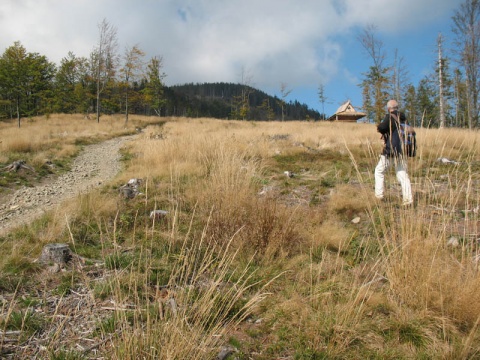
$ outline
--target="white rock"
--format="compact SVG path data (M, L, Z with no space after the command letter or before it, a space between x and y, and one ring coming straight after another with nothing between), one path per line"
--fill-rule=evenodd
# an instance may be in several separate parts
M167 215L168 213L168 211L162 210L155 210L150 212L150 218L156 218L158 219L163 217Z
M447 242L447 246L456 247L460 246L459 245L459 242L457 238L452 236Z
M458 162L453 160L447 159L449 158L441 157L443 158L438 158L437 161L445 164L450 164L448 163L454 164L458 164Z

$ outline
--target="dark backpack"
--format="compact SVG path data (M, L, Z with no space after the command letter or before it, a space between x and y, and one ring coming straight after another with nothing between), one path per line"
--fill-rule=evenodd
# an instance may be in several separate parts
M399 132L400 138L402 141L403 152L409 157L415 157L416 153L416 135L415 131L413 127L405 123L401 123L399 128Z
M399 147L401 147L398 152L404 154L409 157L416 157L416 147L417 149L416 140L416 134L414 128L406 123L400 123L397 116L392 113L391 116L395 119L397 127L397 133L399 134L394 134L394 142L396 142L395 135L398 135L399 143L400 141ZM395 144L394 147L398 147Z

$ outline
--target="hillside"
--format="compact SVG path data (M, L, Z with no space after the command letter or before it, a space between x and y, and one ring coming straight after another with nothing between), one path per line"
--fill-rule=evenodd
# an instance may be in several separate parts
M20 129L0 122L0 173L2 197L24 183L30 190L18 189L1 210L21 220L24 203L36 191L51 201L35 201L40 217L0 234L0 359L206 359L238 360L305 359L476 359L480 351L480 286L479 265L480 144L478 131L418 128L419 150L416 158L407 159L416 202L409 208L402 207L394 170L386 175L386 198L379 202L373 195L373 172L382 144L373 124L292 121L278 122L180 118L133 117L126 126L119 117L102 117L101 123L67 115L33 118ZM51 197L59 196L43 185L72 176L90 187L70 199L57 204ZM42 259L44 247L53 244L67 245L71 252L64 262ZM36 173L10 172L6 165L21 157ZM125 142L106 139L136 133ZM119 151L123 165L121 173L111 179L117 169ZM47 156L56 165L43 173ZM124 191L126 183L133 183L132 193ZM87 173L77 171L78 159ZM97 167L108 168L104 177Z
M231 83L212 83L176 85L164 88L165 104L163 116L207 117L225 119L268 120L282 120L282 115L281 99L275 96L271 96L262 91L249 86ZM317 111L309 108L306 104L302 104L297 101L284 103L284 120L319 120L322 115ZM243 107L245 112L241 113Z

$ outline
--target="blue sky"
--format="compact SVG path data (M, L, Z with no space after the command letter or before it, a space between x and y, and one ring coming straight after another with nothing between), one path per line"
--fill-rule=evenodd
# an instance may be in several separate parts
M350 99L355 107L362 107L361 89L357 86L371 63L356 38L365 26L374 25L388 55L386 61L391 64L396 48L409 72L409 81L416 86L421 78L433 72L436 56L436 39L440 31L446 39L445 50L447 56L450 48L452 15L464 0L136 0L2 0L0 4L0 52L18 40L30 52L37 52L58 64L71 50L75 55L88 57L98 40L98 24L104 19L117 28L119 53L136 44L146 53L146 59L156 56L163 57L166 84L171 85L189 82L242 82L242 73L251 85L273 95L279 96L282 82L291 92L287 100L296 100L320 111L322 107L318 99L318 87L322 83L328 101L325 105L325 114L333 114L343 101Z

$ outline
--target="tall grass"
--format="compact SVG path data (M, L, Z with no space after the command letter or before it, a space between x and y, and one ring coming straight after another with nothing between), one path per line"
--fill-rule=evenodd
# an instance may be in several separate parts
M0 132L1 136L0 147L0 165L17 160L25 160L29 165L33 166L38 170L48 160L60 164L65 162L79 152L79 145L101 141L112 137L136 133L136 129L144 127L148 124L161 122L158 118L137 116L133 116L127 125L121 116L103 116L98 124L95 120L86 119L81 115L68 115L59 114L46 117L33 117L23 122L21 128L16 127L12 122L0 122Z
M417 157L407 161L415 197L414 208L401 208L400 190L393 171L386 176L387 201L377 202L373 194L373 171L383 145L373 125L359 124L288 122L248 122L174 118L161 125L149 125L127 151L127 170L108 187L80 197L63 209L2 242L4 271L29 246L34 253L50 238L70 243L77 253L101 267L102 277L90 279L88 271L75 271L67 285L75 291L75 281L88 287L93 304L110 304L108 315L99 310L96 328L87 335L95 339L99 353L112 359L173 358L212 359L227 345L235 348L235 356L241 359L396 358L438 358L465 359L478 357L480 333L478 325L480 319L478 262L479 148L477 132L449 129L416 129L419 146ZM132 177L145 179L142 194L131 200L120 199L115 189ZM168 211L166 217L153 219L148 216L154 208ZM62 340L58 336L46 346L54 352ZM438 158L447 158L458 163L441 163ZM13 239L21 243L14 252ZM5 307L10 314L16 311L13 306ZM29 274L36 274L38 268L29 268ZM286 170L295 173L290 178L285 175Z

